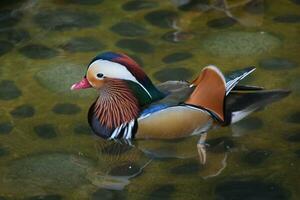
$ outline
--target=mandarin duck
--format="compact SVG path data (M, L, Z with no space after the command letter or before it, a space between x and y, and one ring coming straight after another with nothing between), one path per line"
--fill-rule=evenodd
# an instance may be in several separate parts
M87 68L86 74L81 81L72 85L70 90L76 90L88 88L95 88L99 95L88 111L88 121L93 131L99 136L106 139L168 139L181 138L206 132L210 129L220 126L225 126L236 122L242 119L251 113L273 102L283 98L289 94L289 90L265 90L261 87L244 85L237 85L241 80L256 69L253 67L248 67L244 69L236 71L225 77L221 71L215 66L211 65L204 68L196 79L192 82L182 81L169 81L156 85L149 78L138 64L133 59L126 55L121 53L105 52L92 59Z

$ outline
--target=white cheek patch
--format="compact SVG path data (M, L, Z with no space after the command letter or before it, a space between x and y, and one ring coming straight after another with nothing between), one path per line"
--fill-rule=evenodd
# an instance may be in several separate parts
M92 70L98 72L96 73L101 73L105 76L104 77L120 79L132 81L138 84L146 91L150 98L152 98L151 94L147 91L147 90L142 84L138 82L136 78L128 71L126 67L118 63L113 62L106 60L99 59L90 64L89 68Z

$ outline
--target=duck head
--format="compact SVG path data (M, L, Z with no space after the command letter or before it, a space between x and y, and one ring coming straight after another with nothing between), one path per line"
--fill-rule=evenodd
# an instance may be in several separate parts
M126 83L128 87L135 96L141 106L148 104L159 99L163 98L164 96L160 91L156 89L152 82L139 65L131 58L125 54L109 52L106 52L99 55L92 59L88 66L87 71L83 79L79 82L72 85L71 90L76 90L90 88L94 88L100 91L110 84L111 88L116 88L121 82ZM122 92L121 90L118 92Z

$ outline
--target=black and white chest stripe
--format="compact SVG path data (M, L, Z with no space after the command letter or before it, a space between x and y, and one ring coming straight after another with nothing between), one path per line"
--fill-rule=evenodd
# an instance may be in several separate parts
M124 123L122 124L114 130L109 138L110 139L133 139L137 131L138 125L137 119L134 119L129 122Z

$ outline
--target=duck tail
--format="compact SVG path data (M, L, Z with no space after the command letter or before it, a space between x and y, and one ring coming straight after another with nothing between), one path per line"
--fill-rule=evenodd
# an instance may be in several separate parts
M195 87L192 93L185 102L186 104L198 107L206 110L212 114L216 119L224 125L226 125L237 122L247 116L251 113L269 104L279 100L289 95L290 91L288 90L265 90L261 87L244 85L238 85L239 82L255 70L255 67L249 67L236 71L225 77L217 67L211 65L204 68L199 76L191 83L190 87Z
M234 88L229 94L226 98L225 112L227 117L224 125L231 124L241 120L253 112L263 108L268 105L272 103L280 100L286 97L290 94L290 90L281 89L269 90L265 90L261 88L256 89L252 87L245 86L245 87Z

